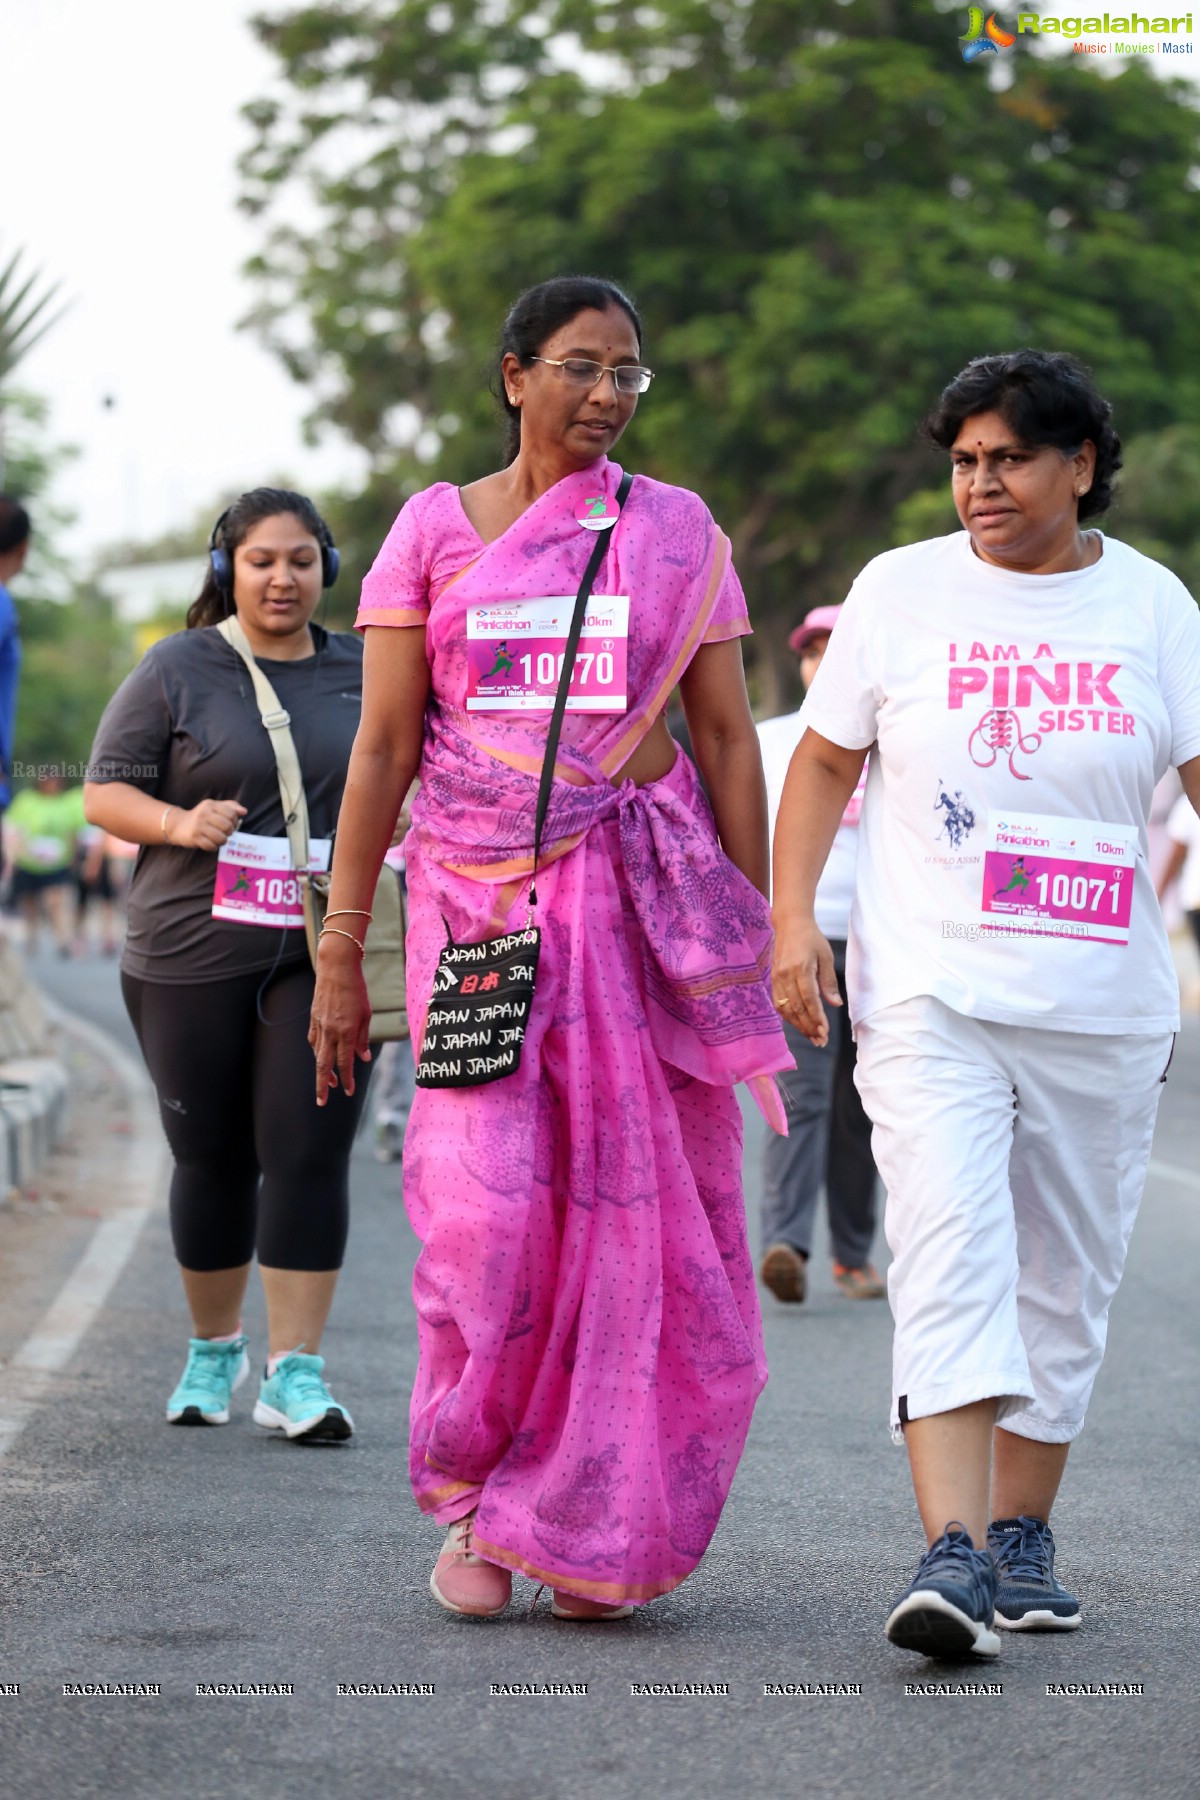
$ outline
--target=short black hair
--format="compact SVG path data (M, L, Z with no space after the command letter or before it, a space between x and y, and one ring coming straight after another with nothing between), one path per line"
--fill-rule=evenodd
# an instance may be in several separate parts
M937 404L922 424L925 435L940 448L950 450L966 418L983 412L998 411L1022 442L1031 447L1051 446L1071 456L1089 439L1096 447L1096 467L1091 488L1080 498L1078 512L1080 520L1105 514L1112 503L1115 478L1122 465L1121 442L1112 425L1112 405L1099 391L1089 368L1069 353L1025 349L973 359L944 389Z
M563 276L550 279L524 291L511 306L503 326L493 389L507 418L506 461L511 462L520 448L520 410L509 401L500 367L504 355L512 352L525 367L534 359L549 338L578 314L591 308L602 312L614 307L624 310L635 328L640 355L643 337L642 322L635 305L619 286L606 278L589 276Z
M14 499L5 495L0 495L0 555L18 548L29 540L32 530L30 518L24 507Z

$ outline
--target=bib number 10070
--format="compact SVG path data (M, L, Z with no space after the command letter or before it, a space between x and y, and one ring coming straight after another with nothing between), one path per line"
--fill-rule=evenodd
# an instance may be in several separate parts
M574 596L558 596L468 608L467 617L468 674L466 704L467 711L551 711L565 662L565 647L574 607ZM627 657L630 602L628 596L591 596L587 603L566 701L567 711L621 713L627 709Z
M528 653L518 656L517 661L526 690L556 689L565 661L565 652L555 656L551 651L541 651L536 654ZM615 657L611 651L592 652L580 650L576 653L575 668L572 685L582 689L590 686L615 690Z

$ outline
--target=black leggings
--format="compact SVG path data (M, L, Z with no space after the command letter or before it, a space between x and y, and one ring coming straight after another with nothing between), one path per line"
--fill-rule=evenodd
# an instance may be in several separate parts
M170 1191L170 1219L176 1256L185 1269L201 1272L239 1267L256 1255L267 1268L324 1272L341 1267L348 1233L348 1163L367 1088L368 1067L358 1064L354 1097L334 1089L324 1109L316 1107L314 1058L306 1039L315 978L307 962L275 973L262 993L263 1024L255 1002L265 980L261 972L199 984L166 985L121 975L123 997L159 1098L161 1120L175 1161Z

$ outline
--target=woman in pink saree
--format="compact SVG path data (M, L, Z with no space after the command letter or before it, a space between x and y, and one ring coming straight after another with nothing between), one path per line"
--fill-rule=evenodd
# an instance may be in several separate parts
M404 1200L422 1247L414 1279L420 1358L411 1410L410 1475L418 1505L449 1530L430 1588L449 1611L490 1617L508 1606L513 1570L551 1586L555 1617L613 1619L673 1588L695 1569L715 1530L766 1374L741 1187L741 1122L733 1084L745 1080L774 1129L785 1129L773 1072L791 1064L770 998L765 798L737 640L750 629L727 542L696 495L636 476L598 572L561 740L537 879L542 945L535 998L518 1070L486 1087L417 1090L404 1146ZM414 773L421 784L407 841L409 1014L419 1043L441 946L515 930L527 917L537 791L557 670L554 655L594 541L588 521L612 512L622 472L608 457L645 387L639 320L628 300L608 283L564 277L521 296L504 329L504 405L520 437L508 468L462 490L441 482L407 502L364 585L358 624L366 629L364 711L338 827L327 936L322 937L312 1031L320 1104L336 1084L351 1092L370 1019L356 945L395 816ZM713 804L666 729L663 710L678 687Z

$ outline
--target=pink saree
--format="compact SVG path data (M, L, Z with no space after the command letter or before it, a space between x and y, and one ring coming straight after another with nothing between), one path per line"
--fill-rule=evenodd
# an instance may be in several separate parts
M773 1073L791 1063L766 987L771 935L767 904L725 857L692 765L681 752L668 776L644 787L614 783L700 645L749 630L726 542L695 495L637 478L593 591L631 596L627 711L566 714L538 881L543 943L534 1008L517 1073L484 1088L417 1091L404 1147L404 1200L422 1247L415 1274L420 1359L411 1409L410 1474L418 1505L445 1524L477 1507L473 1546L483 1557L574 1593L611 1602L644 1602L677 1586L704 1555L728 1493L766 1371L741 1184L742 1130L733 1084L745 1079L774 1128L786 1129ZM548 712L467 712L467 608L575 592L594 540L575 521L585 497L617 489L620 468L604 461L554 487L494 544L482 546L448 485L417 495L402 512L364 586L359 625L426 625L433 686L412 829L407 840L409 1012L418 1043L447 920L456 941L491 935L524 921L535 804Z

